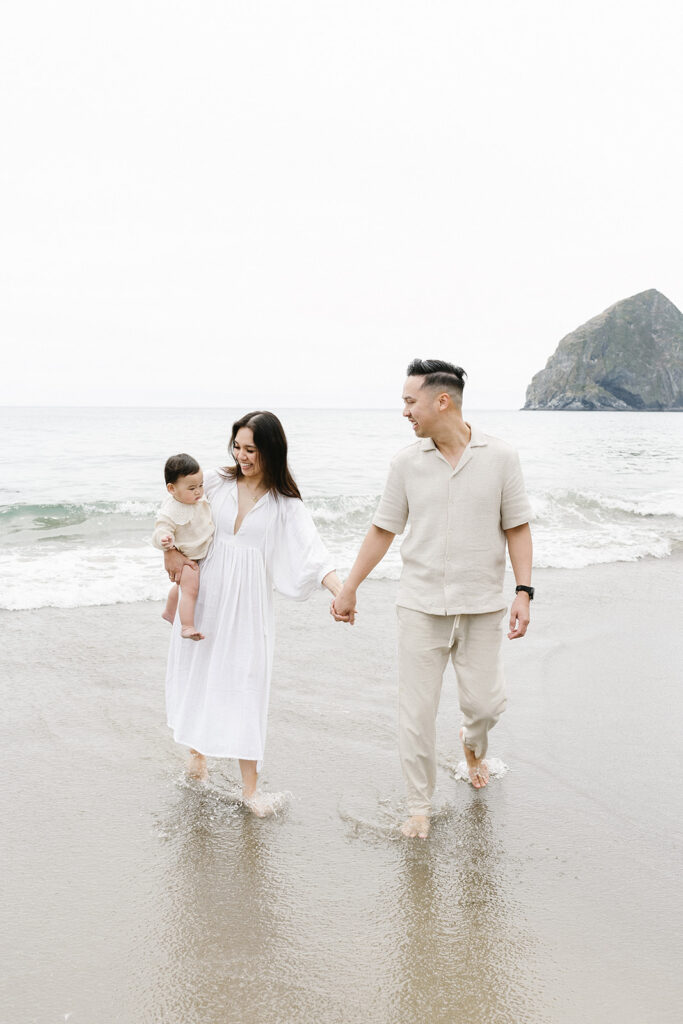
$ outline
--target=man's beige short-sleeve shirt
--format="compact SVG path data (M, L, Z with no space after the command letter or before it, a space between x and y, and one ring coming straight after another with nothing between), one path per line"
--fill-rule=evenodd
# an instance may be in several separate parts
M384 492L373 520L374 526L401 535L409 521L410 529L401 545L402 569L397 598L397 605L432 614L442 615L484 613L504 608L507 604L503 590L506 545L504 531L530 521L532 517L517 453L505 442L471 428L471 440L454 470L429 437L416 442L400 452L392 461Z

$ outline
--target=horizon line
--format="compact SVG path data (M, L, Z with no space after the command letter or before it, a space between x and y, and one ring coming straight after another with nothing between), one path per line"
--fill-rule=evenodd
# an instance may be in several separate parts
M231 410L243 407L235 405L196 405L180 406L176 404L166 405L111 405L107 404L91 405L17 404L0 405L0 409L122 409L197 410ZM293 405L289 406L273 403L279 409L291 411L378 411L396 412L400 405L386 406L370 406L366 405L356 406L329 405L321 406ZM525 411L521 407L515 406L466 406L467 410L478 411Z

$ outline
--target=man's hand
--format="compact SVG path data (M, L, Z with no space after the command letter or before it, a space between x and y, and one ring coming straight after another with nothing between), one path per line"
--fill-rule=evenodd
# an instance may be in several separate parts
M170 580L176 583L180 583L180 579L183 567L188 564L194 569L198 569L198 563L188 558L176 549L164 552L164 564Z
M330 608L330 614L334 617L335 621L342 622L347 622L351 625L354 624L356 613L356 592L345 585L337 596L332 600Z
M529 595L522 591L516 595L511 607L509 625L510 631L507 635L509 639L514 639L523 637L526 633L530 620L530 600Z

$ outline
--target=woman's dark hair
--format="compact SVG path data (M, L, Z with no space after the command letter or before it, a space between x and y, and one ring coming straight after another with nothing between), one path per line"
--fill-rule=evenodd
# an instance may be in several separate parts
M450 392L455 392L461 399L467 374L461 367L441 360L431 359L426 360L414 359L407 368L407 376L425 376L423 387L438 387Z
M301 498L301 494L288 466L287 457L288 448L287 441L281 422L274 413L267 411L255 411L244 415L233 424L229 449L234 458L233 448L237 434L241 428L248 428L252 430L255 445L259 454L264 482L268 489L288 497ZM235 466L224 467L223 471L229 478L239 480L243 475L239 463L235 459Z
M175 484L180 477L196 474L200 471L200 467L197 461L191 456L185 453L182 453L168 458L165 464L164 471L165 480L166 484Z

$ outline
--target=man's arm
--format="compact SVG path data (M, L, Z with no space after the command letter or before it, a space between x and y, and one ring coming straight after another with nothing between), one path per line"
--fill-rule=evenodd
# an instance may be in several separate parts
M164 565L171 581L179 584L183 567L188 564L194 569L198 569L198 563L188 558L175 548L165 551L164 556Z
M505 531L510 559L517 585L531 586L532 557L533 553L531 533L529 523L525 523ZM515 639L525 636L530 620L530 598L528 594L522 591L516 595L511 606L508 639Z
M354 624L356 609L356 593L358 587L381 560L387 552L396 534L378 527L372 524L362 544L357 557L339 595L334 598L331 607L331 613L336 621L344 621Z

